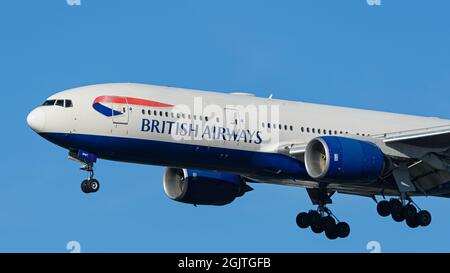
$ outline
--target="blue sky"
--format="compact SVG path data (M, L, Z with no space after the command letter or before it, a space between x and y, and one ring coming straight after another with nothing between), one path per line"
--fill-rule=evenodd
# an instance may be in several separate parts
M295 215L312 207L304 189L269 185L254 185L255 190L226 207L195 207L170 201L162 191L162 168L158 167L102 161L95 166L103 187L97 194L85 195L80 191L80 182L85 176L74 162L67 160L67 152L43 140L28 128L25 121L26 115L52 93L76 86L108 82L139 82L218 91L249 91L265 97L272 93L279 98L449 118L450 80L450 2L443 0L430 1L382 0L382 6L368 6L365 0L340 1L184 0L149 1L99 0L81 0L81 6L68 6L65 0L43 1L4 1L0 10L0 80L3 99L1 175L0 180L0 252L66 252L67 241L78 241L85 252L364 252L369 241L379 241L383 252L450 252L449 217L450 200L435 198L417 198L418 204L434 213L431 227L414 230L377 215L374 202L366 198L336 195L331 207L338 216L351 224L352 234L345 240L328 241L325 236L297 229Z

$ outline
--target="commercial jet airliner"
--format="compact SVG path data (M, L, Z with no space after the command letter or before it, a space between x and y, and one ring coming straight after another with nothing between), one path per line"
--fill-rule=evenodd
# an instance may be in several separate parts
M450 120L373 111L257 97L249 93L219 93L150 85L125 83L121 84L102 84L70 89L51 96L27 116L27 124L43 138L68 150L68 158L80 163L88 178L81 183L83 193L93 193L99 190L99 181L94 178L94 164L99 159L164 166L163 189L170 199L194 205L227 205L252 190L251 183L263 183L304 187L315 208L297 215L296 222L300 228L309 228L315 233L324 233L328 239L345 238L350 234L350 226L336 217L328 207L335 193L358 195L372 198L377 204L377 213L383 217L391 216L395 222L405 221L410 228L427 227L431 221L430 212L419 208L412 198L418 196L450 197Z

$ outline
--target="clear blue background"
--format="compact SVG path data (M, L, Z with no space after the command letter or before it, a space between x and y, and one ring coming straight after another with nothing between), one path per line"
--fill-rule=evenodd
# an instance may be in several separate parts
M220 91L249 91L265 97L273 92L275 98L341 105L429 116L450 117L450 2L445 0L425 1L382 0L382 6L369 6L365 0L340 1L184 0L147 1L103 0L82 0L81 6L68 6L65 0L49 1L2 1L0 13L0 91L2 96L0 178L0 251L66 252L67 241L79 240L83 252L112 251L141 252L367 252L366 243L379 240L383 252L412 251L450 252L450 200L435 198L417 198L418 204L434 213L431 227L413 230L377 215L374 202L366 198L336 195L332 208L339 217L351 223L352 233L347 240L328 241L325 236L297 229L295 215L312 207L304 189L269 185L254 185L256 190L226 207L195 207L171 201L162 192L162 167L148 166L102 161L97 164L97 177L102 181L102 190L96 194L86 195L80 191L80 182L85 176L74 162L67 160L67 152L43 140L28 128L25 121L27 113L53 93L72 87L105 82L139 82Z

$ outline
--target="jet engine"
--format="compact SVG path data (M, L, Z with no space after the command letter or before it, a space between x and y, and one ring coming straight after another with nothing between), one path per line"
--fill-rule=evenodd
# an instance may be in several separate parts
M349 138L334 136L325 136L313 139L307 145L305 153L305 163L308 174L313 178L319 180L335 180L343 182L360 182L369 183L375 181L383 174L386 161L384 155L378 146L370 142Z
M164 191L166 195L173 200L185 203L197 205L215 205L219 206L229 204L237 197L243 196L246 192L254 190L244 182L239 175L229 174L210 171L192 170L177 168L169 168L171 167L165 169L163 180Z

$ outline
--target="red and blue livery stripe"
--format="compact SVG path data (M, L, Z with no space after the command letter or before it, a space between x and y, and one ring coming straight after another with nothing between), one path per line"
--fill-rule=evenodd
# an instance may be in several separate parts
M114 96L99 96L94 100L93 104L93 108L98 112L108 117L121 115L125 113L113 109L112 106L113 104L124 105L147 106L145 107L159 107L157 108L166 107L173 107L174 105L159 102L155 101L137 98L130 97Z

